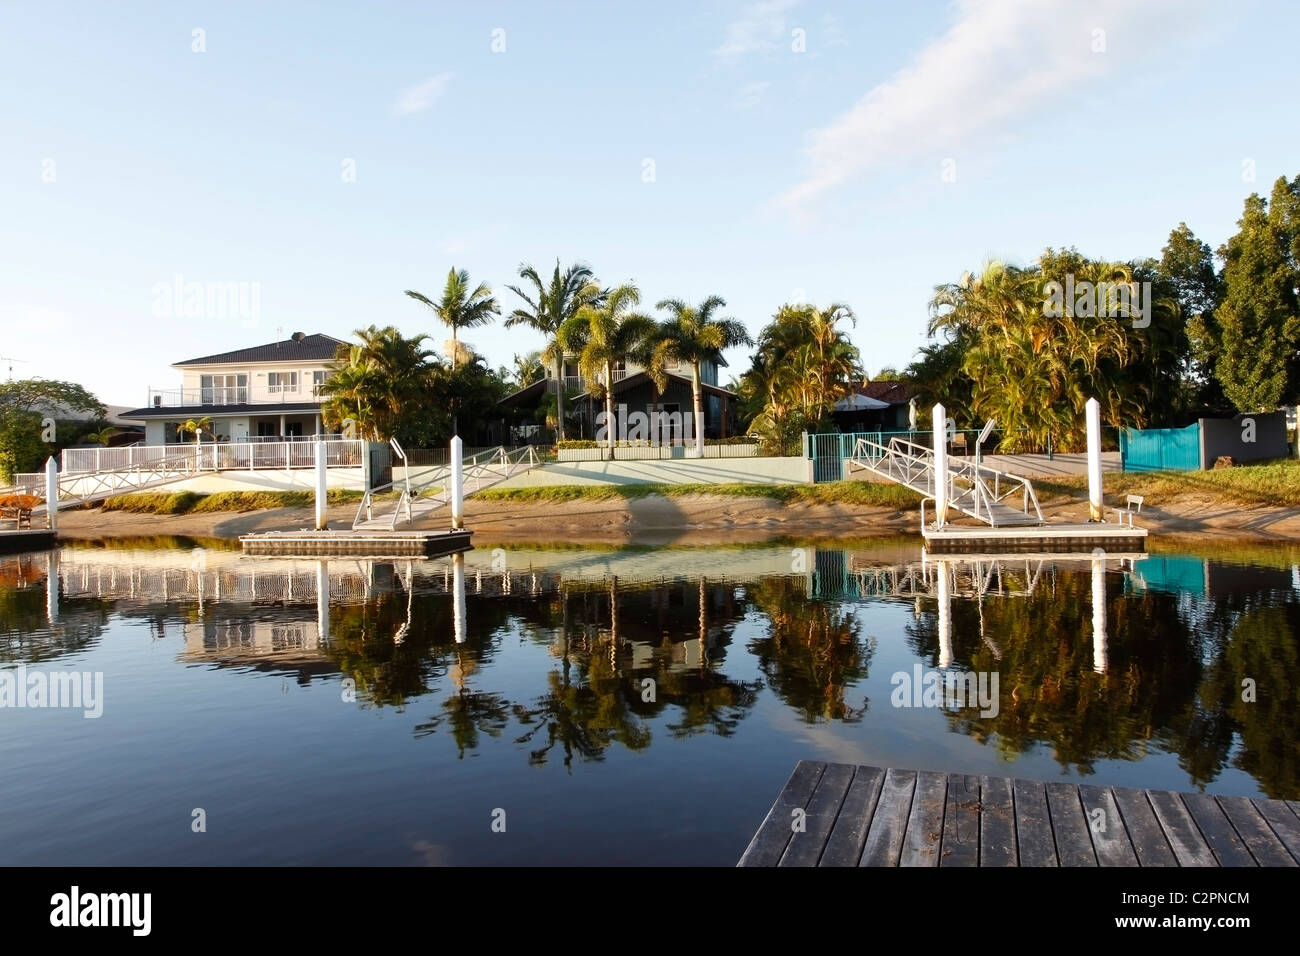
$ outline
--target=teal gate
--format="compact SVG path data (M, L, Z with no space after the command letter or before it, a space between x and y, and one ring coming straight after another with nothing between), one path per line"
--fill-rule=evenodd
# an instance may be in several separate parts
M1196 470L1201 468L1200 453L1200 426L1198 422L1182 429L1152 429L1146 430L1120 429L1120 448L1123 471Z
M881 442L883 433L879 431L855 433L817 433L809 435L807 453L813 462L813 482L826 482L843 480L846 476L844 472L844 461L852 456L858 438L866 438L877 443Z

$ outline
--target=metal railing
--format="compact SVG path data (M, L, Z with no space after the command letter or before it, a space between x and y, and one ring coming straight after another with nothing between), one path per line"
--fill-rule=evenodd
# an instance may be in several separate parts
M193 406L272 405L319 400L319 385L301 382L296 385L267 385L256 389L251 386L230 386L157 388L148 387L146 407L161 408Z
M985 466L971 459L949 457L947 505L996 527L1008 517L998 506L1028 516L1032 513L1038 523L1045 521L1036 494L1029 479ZM887 445L860 437L856 442L850 462L912 489L928 498L936 496L936 475L933 449L899 438L891 438ZM1018 494L1020 498L1019 509L1006 502Z

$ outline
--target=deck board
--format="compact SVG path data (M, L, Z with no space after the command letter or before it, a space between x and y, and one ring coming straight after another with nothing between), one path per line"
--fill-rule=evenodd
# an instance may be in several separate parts
M1300 866L1300 820L1293 802L1008 778L800 761L742 856L740 866L1072 866L1133 867L1186 866Z

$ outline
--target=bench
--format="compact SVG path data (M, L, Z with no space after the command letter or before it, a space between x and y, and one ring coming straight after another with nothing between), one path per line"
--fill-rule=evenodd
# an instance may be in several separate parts
M1118 523L1123 524L1126 516L1129 528L1133 526L1133 516L1140 513L1144 502L1144 496L1138 495L1130 494L1126 496L1126 504L1124 509L1115 508L1115 513Z
M10 494L0 497L0 521L14 521L16 530L21 530L25 526L30 529L32 512L34 508L42 502L41 498L35 496L23 494Z

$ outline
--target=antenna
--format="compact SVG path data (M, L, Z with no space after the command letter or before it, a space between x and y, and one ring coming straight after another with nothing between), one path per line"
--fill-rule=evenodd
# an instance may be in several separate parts
M8 377L11 382L12 380L13 370L12 365L15 361L21 364L26 364L25 360L21 360L14 357L4 356L0 356L0 361L6 361L8 364Z

